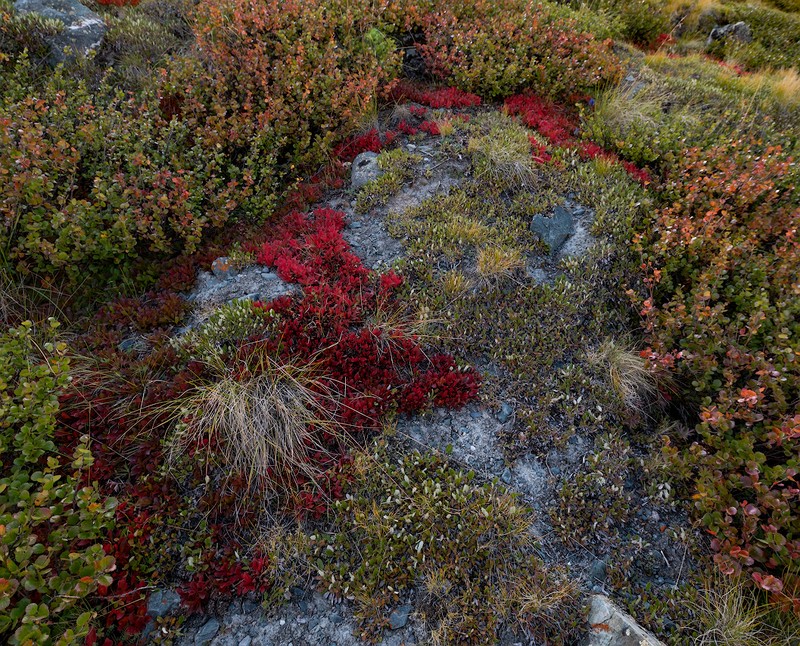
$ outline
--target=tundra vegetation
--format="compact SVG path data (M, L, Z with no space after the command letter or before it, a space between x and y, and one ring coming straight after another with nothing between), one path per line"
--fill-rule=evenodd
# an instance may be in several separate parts
M54 65L50 43L65 27L60 21L17 12L10 0L0 0L0 640L12 644L136 644L146 628L155 644L179 640L187 619L243 596L275 609L299 585L345 601L367 641L379 642L397 605L413 599L414 616L433 644L487 644L509 634L547 644L577 644L587 629L582 601L597 585L667 644L800 644L800 190L800 4L795 0L464 0L203 0L85 0L108 27L99 47ZM402 429L463 415L497 422L483 433L503 463L497 471L475 468L456 447L416 445ZM292 287L280 295L229 299L204 312L189 296L214 272L249 272ZM375 224L400 251L389 267L370 264L354 238ZM148 597L166 587L179 591L181 608L155 620L148 616ZM375 152L375 176L357 191L347 189L355 158ZM538 227L564 221L569 233L547 235Z

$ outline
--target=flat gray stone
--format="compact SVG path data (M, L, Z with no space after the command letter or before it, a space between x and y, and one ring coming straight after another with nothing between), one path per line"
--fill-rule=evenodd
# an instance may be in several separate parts
M572 213L562 206L556 206L552 215L548 217L540 214L533 217L531 221L530 228L548 247L551 254L555 254L574 232L575 228L574 219Z
M373 152L362 152L353 160L351 168L351 186L354 191L361 189L365 184L378 178L382 173L377 162L378 154Z
M175 591L167 589L163 590L158 589L149 596L147 607L147 612L150 617L155 619L169 614L178 608L181 602L180 597Z
M238 275L238 269L235 267L233 262L227 257L219 257L213 261L211 266L212 272L217 278L230 279Z
M101 16L76 0L16 0L13 7L21 14L38 14L45 18L60 20L64 25L64 29L58 34L48 38L51 50L51 63L60 63L75 55L85 55L100 45L107 30L106 26ZM70 49L71 53L65 54L65 48Z
M651 633L640 626L631 616L620 609L607 597L603 595L597 594L591 596L591 605L588 619L590 627L590 634L584 642L584 646L666 646L659 640Z
M211 641L216 635L220 628L220 624L215 618L210 619L200 628L195 637L194 643L198 646L204 646L210 643Z
M399 607L393 611L389 618L389 625L392 630L397 630L406 626L410 614L413 608L410 604L406 604Z

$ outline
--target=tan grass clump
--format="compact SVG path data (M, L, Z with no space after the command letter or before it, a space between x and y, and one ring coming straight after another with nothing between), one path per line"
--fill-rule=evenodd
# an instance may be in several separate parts
M730 578L719 573L706 581L698 601L694 605L698 634L694 641L695 646L765 646L770 643L764 629L764 620L768 608L759 605L750 588L744 581Z
M477 257L477 272L482 279L486 282L495 282L505 278L511 277L515 271L524 267L525 263L523 256L518 249L498 246L489 246L479 249Z
M512 118L501 113L484 116L484 124L488 126L485 132L470 139L468 143L468 150L473 160L476 177L485 179L492 184L503 188L530 187L533 183L535 177L529 136L529 132Z
M239 377L235 366L213 365L216 379L199 381L172 403L173 418L176 422L170 445L169 455L172 461L205 439L218 450L222 464L233 474L245 476L249 482L264 480L269 473L289 475L298 471L313 476L313 468L306 459L310 450L324 450L315 439L320 426L331 432L334 424L320 402L327 391L327 386L315 377L313 368L280 363L267 356L259 356L256 365L248 366L247 377Z
M654 395L657 390L657 384L655 376L646 366L645 361L639 354L622 343L618 342L613 339L608 339L601 344L599 348L588 355L589 361L595 365L606 365L611 384L627 407L636 410L644 406L646 400Z

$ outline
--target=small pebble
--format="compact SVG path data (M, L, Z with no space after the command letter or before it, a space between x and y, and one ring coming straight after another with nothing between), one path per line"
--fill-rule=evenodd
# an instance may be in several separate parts
M502 473L501 478L501 479L505 484L510 485L512 481L512 473L511 471L507 466Z

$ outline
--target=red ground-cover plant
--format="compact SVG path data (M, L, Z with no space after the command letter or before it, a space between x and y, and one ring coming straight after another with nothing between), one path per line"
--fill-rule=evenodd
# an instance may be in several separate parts
M272 584L268 560L256 553L245 559L233 558L236 551L246 554L233 527L255 524L260 497L251 493L245 505L240 494L250 486L246 478L231 478L221 487L205 485L210 463L205 456L216 451L215 438L207 438L189 449L191 470L179 480L164 468L163 432L170 416L162 403L174 401L199 381L215 378L207 364L182 359L165 334L148 331L147 325L160 326L162 318L142 308L148 300L122 299L102 309L93 322L95 331L75 343L103 366L77 373L72 387L62 398L56 440L64 454L84 435L91 438L95 461L85 478L102 483L102 491L119 499L114 528L103 547L117 561L111 584L100 589L92 602L104 618L104 626L96 626L92 639L128 640L147 624L146 605L148 588L180 567L180 557L152 548L173 530L176 517L188 530L205 518L207 529L172 542L196 544L194 574L181 586L181 597L191 610L202 610L211 598L236 593L263 592ZM279 362L309 363L331 384L321 401L336 424L354 439L379 430L389 412L412 413L433 406L459 407L475 396L481 379L474 370L458 367L451 356L426 354L413 334L387 321L402 321L402 308L395 295L403 277L391 271L377 276L368 271L343 239L344 213L320 208L310 215L294 211L266 230L266 242L253 246L259 261L274 266L281 278L301 285L303 294L253 306L269 312L276 324L269 333L247 339L228 350L231 365L242 366L234 378L249 379L265 352ZM347 449L340 434L321 429L306 458L313 471L289 474L275 471L265 474L279 495L281 510L294 516L318 518L327 513L331 501L341 498L349 475ZM130 317L154 348L146 355L123 352L117 346ZM179 491L204 491L188 508ZM171 303L175 294L150 294L153 303Z
M800 587L793 569L800 555L800 492L798 454L800 450L800 372L798 368L800 321L797 269L800 265L800 198L797 187L798 175L794 160L778 147L764 148L754 141L737 141L706 151L690 149L670 173L664 189L669 202L655 217L652 231L638 237L651 295L640 305L653 346L645 353L652 361L671 365L691 388L686 397L700 409L695 439L681 454L676 447L666 447L685 477L693 482L696 511L713 537L716 560L724 573L748 570L758 586L800 609Z
M313 356L320 367L338 381L341 393L338 416L349 428L363 429L375 428L387 411L414 412L430 404L441 406L461 406L476 394L479 382L477 374L471 370L459 370L452 358L436 355L427 360L416 339L400 330L370 325L370 319L396 308L392 294L402 280L392 272L374 279L340 235L346 221L344 213L328 209L317 209L311 217L298 212L289 215L260 250L258 261L274 267L283 279L301 284L305 297L299 300L285 297L261 306L277 314L282 323L278 334L268 342L288 360L300 353L306 357Z
M601 157L622 166L631 177L643 185L652 183L652 177L646 169L639 168L630 162L622 160L616 153L607 150L594 142L580 139L579 119L577 113L547 98L529 93L509 97L503 105L509 114L518 115L526 126L535 130L553 146L557 148L575 149L584 161ZM546 163L552 160L551 152L535 138L531 136L531 142L534 160L540 163Z
M392 88L390 99L399 102L415 102L433 108L445 108L449 109L473 107L482 104L479 96L453 87L433 88L424 88L407 81L400 81ZM415 114L415 116L424 116L424 114Z
M351 162L359 154L363 152L379 152L393 143L397 136L396 132L390 131L379 133L377 129L373 128L365 133L348 138L333 149L333 157L343 162Z

